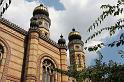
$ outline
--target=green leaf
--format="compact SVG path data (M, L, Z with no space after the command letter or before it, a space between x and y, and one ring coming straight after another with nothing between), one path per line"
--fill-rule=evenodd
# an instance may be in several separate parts
M117 47L121 45L121 42L118 42L116 45Z
M93 51L93 49L94 48L90 47L89 46L88 51Z

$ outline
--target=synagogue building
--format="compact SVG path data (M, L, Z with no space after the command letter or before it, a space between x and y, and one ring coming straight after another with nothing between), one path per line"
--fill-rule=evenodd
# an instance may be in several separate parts
M79 32L74 29L71 30L73 31L69 33L68 38L69 42L67 43L63 36L61 35L59 40L56 42L51 39L50 38L50 33L49 28L50 30L51 21L49 17L49 13L47 8L45 5L41 4L41 5L34 8L33 14L31 19L30 20L30 27L28 31L25 30L13 23L12 23L4 18L0 18L0 82L76 82L74 78L70 78L67 76L60 73L58 73L53 70L54 68L58 68L64 70L64 71L68 70L67 59L67 50L69 50L70 62L70 66L72 66L72 68L77 70L81 70L85 68L85 54L83 50L83 46L84 44L82 40L81 41L81 36Z

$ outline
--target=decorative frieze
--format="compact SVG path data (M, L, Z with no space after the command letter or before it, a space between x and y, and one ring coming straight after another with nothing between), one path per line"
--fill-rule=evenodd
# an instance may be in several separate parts
M43 35L40 35L40 38L49 43L58 48L59 48L59 46L56 42L52 40L48 37Z

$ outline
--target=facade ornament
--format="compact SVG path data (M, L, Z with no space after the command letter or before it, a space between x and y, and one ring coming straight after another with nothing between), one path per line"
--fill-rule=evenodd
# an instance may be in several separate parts
M0 64L1 64L3 56L4 50L2 45L0 43Z

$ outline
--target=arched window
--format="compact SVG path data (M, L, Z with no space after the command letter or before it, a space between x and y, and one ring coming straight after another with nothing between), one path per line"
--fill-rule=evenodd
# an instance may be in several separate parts
M54 67L55 69L55 67L51 60L47 59L45 59L42 63L42 75L43 73L42 78L43 82L55 82L55 74L53 70Z
M2 61L4 51L3 47L0 43L0 66Z
M78 54L78 67L81 67L81 56L82 55Z

